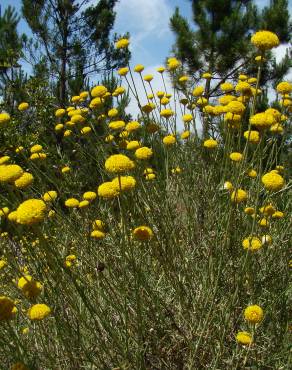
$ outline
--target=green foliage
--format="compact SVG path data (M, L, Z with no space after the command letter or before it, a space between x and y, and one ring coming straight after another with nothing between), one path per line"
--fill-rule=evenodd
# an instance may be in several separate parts
M81 2L64 0L60 1L55 0L51 1L37 1L23 0L22 13L30 27L36 41L34 48L32 48L32 41L27 42L26 49L33 53L35 48L41 48L45 55L40 61L49 73L56 86L59 105L63 106L67 100L69 95L76 95L81 91L88 78L94 74L102 74L122 64L126 63L130 56L129 52L113 52L113 41L110 34L115 18L114 6L117 0L99 0L96 5L90 5L88 0Z
M239 64L243 63L242 71L248 66L247 61L253 56L249 41L252 30L265 29L271 30L277 34L281 42L289 42L291 35L291 24L289 19L288 4L286 0L278 0L272 1L270 6L266 8L260 13L253 1L249 0L236 1L232 0L192 0L193 19L195 27L193 31L187 19L181 16L177 8L171 19L171 27L176 37L176 43L174 46L174 54L183 61L188 69L192 74L198 73L200 74L204 71L209 71L223 77L234 70ZM291 65L288 60L288 58L284 58L279 64L279 66L274 65L272 71L271 69L262 75L262 81L264 85L267 80L279 81L285 75Z

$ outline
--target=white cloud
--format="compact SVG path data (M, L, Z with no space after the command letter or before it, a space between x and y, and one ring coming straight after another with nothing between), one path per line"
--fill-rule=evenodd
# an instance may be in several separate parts
M157 45L158 40L162 41L165 37L166 41L171 35L169 24L169 18L171 17L173 10L171 6L167 4L167 0L121 0L115 8L117 15L115 25L115 31L122 33L129 31L131 36L131 43L130 49L135 51L135 55L148 59L150 51L142 44L152 42Z

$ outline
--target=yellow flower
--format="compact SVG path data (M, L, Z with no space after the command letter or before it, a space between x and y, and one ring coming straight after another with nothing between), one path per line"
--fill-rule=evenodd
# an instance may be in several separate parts
M162 74L165 70L165 67L161 66L162 67L158 67L157 70L158 72Z
M23 189L27 187L33 183L34 179L33 175L27 172L24 172L14 183L15 187L20 188L18 189Z
M244 209L244 213L248 214L246 215L251 215L255 214L255 209L252 207L247 207Z
M43 149L42 145L36 144L37 145L34 145L30 148L30 152L33 153L38 153L42 151Z
M190 114L184 114L182 118L183 120L183 122L187 123L191 121L193 118L194 117Z
M168 118L174 115L174 112L170 109L163 109L162 111L161 109L160 115L165 118Z
M236 336L236 341L240 344L245 345L249 345L253 342L252 335L249 333L245 331L241 332L238 332Z
M125 128L128 132L133 132L137 130L141 127L140 123L136 121L132 121L128 123Z
M246 191L242 189L238 189L234 191L233 191L231 195L231 198L232 202L236 203L240 203L246 201L248 197Z
M123 67L118 70L118 74L121 76L126 76L129 71L129 68L127 67Z
M92 99L89 105L90 108L92 109L97 108L101 106L102 106L103 102L100 97L95 97L97 98Z
M196 97L198 97L202 95L204 91L204 87L202 86L198 86L194 88L192 92L192 95Z
M189 77L185 75L183 76L181 76L178 81L182 84L188 81L189 79Z
M279 41L278 36L274 33L269 31L263 30L255 33L251 38L251 42L259 49L263 51L272 49L273 48L279 45Z
M225 82L225 83L220 84L220 89L224 92L230 92L234 90L234 86L230 83L229 82Z
M235 89L238 93L239 92L244 95L250 95L250 94L252 90L251 91L251 86L248 82L242 81L241 81L236 85Z
M8 207L4 207L0 208L0 217L5 217L9 214L9 210L10 211Z
M218 146L218 142L216 140L212 139L208 139L204 141L203 145L205 148L212 149L217 147Z
M9 122L11 118L9 114L7 113L0 113L0 126L5 124Z
M251 251L255 251L261 248L262 247L262 243L260 239L256 237L248 237L243 240L242 243L243 248Z
M252 78L249 78L247 82L251 84L256 84L257 80L258 79L254 77L250 77Z
M92 130L92 128L88 126L84 127L83 127L80 132L81 132L82 135L88 135Z
M76 264L77 260L77 259L76 255L72 254L71 254L67 256L66 256L64 265L66 265L64 266L68 268L72 267L73 264Z
M78 103L80 100L81 99L80 96L74 96L71 98L71 102L74 103Z
M71 171L70 167L66 166L64 166L61 170L61 171L63 174L67 173Z
M282 95L286 94L290 94L292 91L292 84L288 82L284 81L282 82L281 82L277 85L276 89L278 93Z
M177 69L181 64L180 60L179 62L175 57L172 57L168 58L167 62L167 66L170 71Z
M46 205L44 201L40 199L30 199L25 201L19 205L16 211L17 213L17 222L21 224L28 225L38 223L44 220L46 209Z
M78 207L79 208L81 209L84 208L88 207L90 203L88 200L82 200L84 201L80 201Z
M225 181L227 182L224 182L223 188L230 191L233 190L233 184L229 181Z
M208 104L208 102L206 98L202 97L201 97L197 100L196 104L199 106L204 106Z
M271 126L269 131L275 134L279 134L283 133L284 129L284 127L279 123L277 123Z
M241 153L237 152L234 152L229 155L229 156L232 161L238 162L242 160L243 159L243 155Z
M149 74L147 75L146 75L142 78L147 82L151 82L153 79L153 75Z
M156 177L157 176L153 173L148 173L150 174L146 174L145 177L146 180L154 180Z
M39 321L37 320L42 320L48 316L49 314L50 316L51 311L50 307L45 304L35 304L28 310L27 314L30 320L34 320Z
M18 110L20 111L24 111L28 109L29 108L29 104L27 102L23 102L18 105Z
M248 130L244 132L244 138L249 142L255 144L259 143L260 139L260 135L258 131L250 130Z
M65 116L66 110L62 108L60 108L55 111L55 116L58 117L62 117L64 114Z
M249 305L244 311L244 316L246 321L253 324L261 322L263 318L264 313L261 307L257 305Z
M219 101L220 104L224 106L224 105L228 105L230 102L235 100L236 98L235 96L231 95L225 95L221 97L220 97L218 101Z
M72 130L68 130L70 129L64 131L64 137L68 137L72 135Z
M153 152L151 148L145 147L141 147L135 151L135 157L138 159L143 160L147 160L151 158L153 154Z
M249 169L247 173L248 177L253 178L255 178L257 176L257 172L253 169Z
M153 232L150 227L144 226L140 226L136 228L135 228L132 233L133 233L133 237L137 240L142 241L146 241L150 240L153 236Z
M107 92L108 91L106 87L102 85L98 85L94 87L91 91L91 96L95 98L97 97L100 98L104 96Z
M266 205L260 208L260 212L267 216L272 216L276 211L275 207L271 204L267 204L269 205Z
M264 227L268 227L269 225L269 223L267 219L266 218L262 218L262 219L258 221L259 226Z
M120 154L114 154L116 155L111 155L105 162L105 169L109 172L116 173L120 173L125 172L131 170L135 167L135 163L128 157L126 155Z
M113 141L114 140L114 136L112 135L108 135L107 137L106 135L105 142L109 143Z
M189 138L190 136L190 131L187 130L187 131L182 132L181 136L180 134L181 139L185 140Z
M10 212L8 216L8 220L12 222L17 222L17 212L15 211L11 211L13 212Z
M207 79L211 79L212 78L212 74L208 72L206 72L202 74L202 78Z
M176 139L174 135L168 135L164 137L163 140L164 145L169 146L170 146L176 143Z
M115 44L115 46L118 50L119 49L127 48L129 44L130 43L128 38L121 38L123 39L119 39Z
M0 183L8 183L13 182L23 175L24 171L23 170L20 166L14 164L10 165L7 165L3 164L5 165L0 165Z
M237 101L231 101L226 107L227 112L229 112L235 114L241 115L245 111L245 107L241 102Z
M79 206L79 201L75 198L70 198L65 201L65 206L69 208L75 208Z
M22 290L23 293L27 298L32 299L36 298L41 292L43 287L41 283L37 281L36 281L29 275L25 275L19 279L17 284L18 288Z
M17 153L21 153L24 149L24 147L22 146L20 146L16 148L15 151Z
M51 202L56 200L57 196L57 192L53 190L46 192L42 197L42 199L46 202Z
M71 122L73 122L75 124L79 124L79 123L81 124L85 122L85 118L80 114L76 114L71 117Z
M119 195L119 192L116 186L111 182L105 182L98 186L98 196L107 199L111 199Z
M98 219L94 220L94 221L92 225L93 229L96 230L105 231L105 223L101 220Z
M54 129L55 129L56 132L61 131L64 127L64 125L62 124L57 124Z
M270 191L277 191L283 188L284 184L284 180L282 176L277 173L271 171L263 176L262 177L262 183L263 183L265 188Z
M252 116L251 116L249 121L251 125L251 126L255 126L259 129L263 129L268 128L275 123L275 119L273 115L265 112L261 112L263 113L258 113Z
M4 259L0 259L0 270L7 266L7 261Z
M136 186L136 180L131 176L119 176L121 177L117 177L112 180L112 184L116 187L119 192L124 191L128 191L132 189Z
M85 192L83 195L83 199L85 200L92 201L95 199L96 199L97 195L96 193L92 191L87 191L89 192Z
M0 296L0 321L9 320L13 318L17 312L17 309L13 300L5 296Z
M138 64L134 67L134 71L138 73L142 72L144 70L144 66L142 64Z
M119 111L117 110L119 109L113 108L109 110L108 113L108 117L112 118L118 115Z
M84 91L82 92L81 92L79 96L83 99L86 99L89 95L88 91Z
M162 97L160 101L161 105L166 106L168 104L169 104L170 101L168 97L167 99L166 95L165 97Z
M109 128L113 130L119 130L124 128L125 126L125 122L123 121L113 121L109 123Z
M106 235L103 231L97 230L93 230L95 231L92 231L90 235L91 235L92 238L99 240L103 239Z
M139 141L133 140L135 141L131 141L127 143L127 145L126 149L129 150L135 150L139 148L140 148L141 145Z
M280 211L275 211L277 212L273 213L272 218L276 219L280 219L284 217L284 213Z

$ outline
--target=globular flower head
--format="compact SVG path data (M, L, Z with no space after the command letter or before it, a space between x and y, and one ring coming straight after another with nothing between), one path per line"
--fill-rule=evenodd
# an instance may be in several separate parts
M144 70L144 66L142 64L138 64L134 67L134 71L138 73L142 72Z
M44 197L42 197L45 202L54 202L52 201L56 200L57 196L57 192L53 190L47 192L42 196Z
M236 162L240 162L243 158L243 157L242 153L236 152L234 152L229 155L229 156L232 161Z
M269 31L263 30L256 32L251 38L251 42L259 49L263 51L272 49L273 48L279 45L279 41L278 36L274 33Z
M241 102L237 101L231 101L226 107L227 112L229 112L235 114L242 115L245 110L245 107Z
M276 88L277 92L282 95L286 94L290 94L292 91L292 84L288 82L284 81L283 81L279 83Z
M11 118L9 114L5 112L1 113L0 114L0 126L4 125L9 122L10 122Z
M105 162L105 168L108 172L115 173L121 173L126 172L131 170L135 167L135 163L128 157L126 155L120 154L114 154L109 157Z
M3 164L5 165L0 165L0 183L9 183L13 182L23 175L24 172L22 168L18 165L13 164L9 165L10 164L7 165Z
M249 142L253 144L255 144L259 143L260 139L260 135L258 131L252 130L248 130L244 132L244 138Z
M24 111L28 109L29 108L29 104L27 102L23 102L18 105L18 110L20 111Z
M116 187L119 192L126 191L128 191L136 187L136 180L131 176L119 176L112 180L112 184Z
M45 304L35 304L28 310L27 315L28 316L30 320L37 321L42 320L48 316L50 315L51 311L50 307Z
M134 238L137 240L142 241L146 241L150 240L153 236L153 231L147 226L140 226L136 228L135 228L132 233Z
M210 138L210 139L205 140L203 144L204 147L209 149L213 149L217 147L218 146L218 142L215 140Z
M105 182L100 185L99 186L97 192L99 197L101 197L107 199L111 199L116 197L119 195L119 191L117 187L111 182Z
M102 85L98 85L94 87L91 91L91 96L95 98L97 97L100 98L104 96L108 91L106 87Z
M262 243L260 239L256 237L248 237L243 240L242 243L243 248L249 250L253 252L254 251L258 250L262 247Z
M22 175L16 180L14 182L15 187L21 189L27 188L29 186L33 183L34 179L33 175L27 172L24 172L23 175Z
M70 198L65 201L65 206L69 208L77 208L79 206L79 202L78 199L74 198Z
M176 137L173 135L168 135L164 137L163 140L163 144L166 146L170 146L175 144L176 142Z
M147 160L151 158L153 154L153 152L151 148L145 147L140 147L142 148L138 148L135 152L135 157L138 159L143 160Z
M232 202L236 203L240 203L246 201L248 197L246 191L242 189L237 189L232 192L231 197Z
M264 314L263 310L260 306L256 305L249 305L244 311L244 319L250 323L255 324L261 322L263 318Z
M25 201L19 205L16 211L17 213L17 222L21 224L28 225L34 224L43 221L45 216L47 207L44 201L40 199L30 199Z
M270 191L275 192L283 188L284 186L284 178L279 174L273 171L269 172L262 176L262 183L263 183L265 188Z
M238 332L236 336L236 340L239 344L244 345L248 345L252 344L253 341L252 336L251 334L245 331L241 332Z
M130 43L128 38L123 38L119 39L115 44L115 47L118 49L123 49L128 47L129 43Z

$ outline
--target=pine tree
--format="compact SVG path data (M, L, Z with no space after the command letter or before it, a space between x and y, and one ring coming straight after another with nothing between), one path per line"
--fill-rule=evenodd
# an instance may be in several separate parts
M17 31L17 26L20 19L13 7L9 6L5 9L3 16L0 13L0 94L2 98L3 105L8 104L13 111L16 97L15 94L20 91L17 88L21 82L25 77L23 73L20 69L20 65L18 62L22 52L22 40L23 36L19 35Z
M96 5L91 5L89 0L78 1L74 0L22 0L22 13L30 27L39 48L44 51L45 57L40 64L46 67L53 79L57 88L58 101L61 106L65 106L69 94L78 94L86 82L86 80L93 72L102 74L126 63L130 56L128 52L115 50L110 34L114 24L115 18L114 7L118 0L99 0Z
M243 70L250 60L252 50L250 42L250 35L255 30L266 29L277 33L281 42L289 42L291 34L291 23L289 23L288 0L272 0L269 7L260 12L253 0L190 0L192 4L193 19L195 26L193 30L187 19L182 16L177 8L170 21L172 29L176 37L176 42L174 46L174 53L186 66L191 74L199 77L203 71L211 71L223 79L237 71ZM269 80L279 80L286 74L290 66L288 54L279 65L272 59L273 72L266 70L262 77L262 84Z

